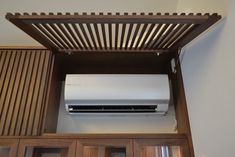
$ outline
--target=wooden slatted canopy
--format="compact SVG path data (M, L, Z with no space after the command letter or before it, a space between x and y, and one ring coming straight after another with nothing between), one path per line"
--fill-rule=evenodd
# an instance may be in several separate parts
M56 14L51 13L47 14L43 13L39 14L34 13L30 15L27 13L21 14L17 13L15 14L7 13L6 18L32 37L49 49L59 52L71 53L72 52L111 52L109 51L118 52L156 52L159 54L179 49L184 46L220 19L221 16L214 14L190 14L186 15L185 13L179 14L175 13L171 15L167 13L163 14L158 13L156 14L151 13L147 15L143 13L139 14L134 13L130 14L125 13L121 15L120 13L112 14L111 13L105 14L101 13L97 14L93 13L89 14L84 13L82 14L75 13L72 15L68 13L64 14L60 13Z

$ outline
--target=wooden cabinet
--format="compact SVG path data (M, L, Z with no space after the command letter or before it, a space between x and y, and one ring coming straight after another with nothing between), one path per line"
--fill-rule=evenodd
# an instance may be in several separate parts
M189 157L190 155L188 142L186 134L151 134L153 135L145 134L111 134L109 135L55 135L43 136L35 138L11 139L0 139L0 156L9 157L75 157Z
M133 141L134 145L133 144L134 151L134 157L186 157L190 156L190 154L189 149L187 144L187 140L183 139L141 139L137 139Z
M133 151L132 140L126 139L79 139L77 142L77 156L75 157L133 157Z
M75 157L76 145L76 140L64 139L21 139L19 145L18 156L16 157L43 157L43 155L51 156L64 157Z
M19 140L17 139L0 139L0 157L16 157L17 155L18 144Z

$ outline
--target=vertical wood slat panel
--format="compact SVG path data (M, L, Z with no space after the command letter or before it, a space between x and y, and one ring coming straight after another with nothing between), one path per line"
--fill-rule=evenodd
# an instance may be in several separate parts
M45 100L46 84L48 77L48 69L50 66L51 56L51 52L46 50L0 50L0 79L0 91L1 89L0 98L0 135L9 136L21 136L28 135L30 136L39 134L40 122L41 122L40 118L44 118L41 116Z
M6 119L3 126L4 131L3 135L8 135L10 128L11 118L14 111L14 104L16 99L17 89L18 91L19 77L19 69L20 65L21 53L18 53L17 52L15 61L11 78L12 78L12 81L10 81L10 84L8 92L8 96L7 96L5 104L9 104L8 107Z
M26 133L27 135L31 135L32 134L34 119L35 116L37 111L36 112L38 97L39 99L39 92L41 87L42 75L44 69L43 68L45 57L45 53L41 52L40 54L40 58L39 59L37 71L35 84L34 88L33 99L30 110L30 113L28 119L27 131Z
M27 98L25 110L24 109L23 122L21 128L21 133L22 135L26 135L27 131L26 133L27 130L29 119L30 114L31 110L33 103L32 105L33 101L34 97L33 98L34 92L36 81L37 75L39 63L40 53L36 53L35 51L32 52L37 54L35 56L35 62L34 62L32 74L30 78L30 84Z
M6 69L5 71L6 73L5 80L3 84L3 88L1 93L0 102L0 103L4 105L3 106L0 117L0 135L3 135L3 127L5 123L6 115L7 117L7 111L9 106L10 105L5 102L7 102L6 99L9 95L10 93L11 95L11 89L9 89L10 80L11 79L12 71L14 66L14 62L16 57L16 53L14 52L9 52L12 54ZM11 80L14 81L14 80L15 79ZM9 90L9 93L8 91Z
M44 107L46 102L46 98L47 88L47 79L49 76L50 68L50 64L49 64L51 59L51 55L47 52L46 51L44 52L46 56L45 55L45 60L43 65L43 69L47 69L47 72L43 72L42 74L40 88L38 99L36 111L37 111L34 117L34 122L33 126L32 135L36 135L40 133L39 130L41 128L39 123L43 121L39 118L42 118L43 113L42 112L44 111L43 108Z

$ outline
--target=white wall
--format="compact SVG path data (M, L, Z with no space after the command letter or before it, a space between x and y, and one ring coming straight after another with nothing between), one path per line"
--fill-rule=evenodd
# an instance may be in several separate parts
M235 94L235 81L234 61L235 55L234 51L235 31L234 32L235 24L235 0L229 1L229 6L226 19L221 22L214 28L186 47L185 53L182 64L183 76L186 92L190 121L192 133L195 152L195 157L234 157L235 153L234 149L235 143L235 124L234 122L235 116L234 112L235 108L234 102ZM211 4L206 6L209 10L216 9L226 13L226 10L223 11L224 1L219 1L209 0ZM191 2L190 6L198 6L198 10L203 9L204 5L197 5L200 1ZM218 8L219 5L223 8Z
M52 12L56 13L59 12L80 12L78 13L85 12L97 12L95 13L102 12L122 12L120 13L127 12L131 13L134 12L146 12L144 13L152 12L156 13L157 12L174 12L176 9L178 0L118 0L55 0L19 0L21 1L13 0L0 0L0 46L6 46L11 45L16 46L39 45L39 44L12 24L5 19L5 14L8 12L16 13L14 12L21 12L19 13L28 12L30 13L35 12L39 13L42 12L47 12L45 13Z

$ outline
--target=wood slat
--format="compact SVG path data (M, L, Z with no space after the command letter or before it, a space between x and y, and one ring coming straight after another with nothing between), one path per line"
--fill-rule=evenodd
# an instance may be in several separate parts
M71 24L76 33L79 38L79 39L81 42L84 48L87 49L88 47L86 43L85 42L85 41L82 36L79 30L78 31L78 27L74 24Z
M70 46L71 44L73 48L79 49L74 41L74 40L71 36L70 37L71 33L70 34L66 31L68 30L65 30L63 26L61 25L63 24L59 24L57 25L61 31L62 33L63 31L63 35L67 38L67 40L70 44Z
M44 83L42 83L42 75L44 68L43 70L43 66L45 63L45 56L46 56L45 52L41 51L43 52L38 53L40 54L40 56L37 69L35 84L34 86L33 97L31 104L29 117L28 117L27 134L25 135L34 135L32 134L33 128L33 123L35 123L34 119L35 121L36 112L39 112L35 109L37 109L39 98L40 97L39 92L43 87Z
M48 69L46 73L44 70L44 72L42 71L41 77L40 88L39 90L37 104L35 112L36 110L36 112L34 116L33 123L33 129L31 133L31 135L38 135L40 130L39 121L40 123L40 117L43 111L43 105L41 105L45 103L46 84L47 82L47 77L49 73L49 70L51 55L49 52L45 51L43 52L45 55L45 56L42 69Z
M11 79L8 91L8 96L7 96L5 104L8 105L7 116L6 115L5 125L3 125L4 131L3 135L8 135L10 131L10 127L12 115L14 114L14 109L15 105L16 95L18 91L19 81L20 73L19 73L21 69L20 67L22 67L22 63L20 62L21 58L21 53L15 51L16 55L16 58L14 62L14 65L11 77Z
M60 37L60 36L56 34L58 33L55 33L53 29L50 27L48 26L50 25L45 24L41 24L52 36L54 38L61 44L59 45L63 45L63 47L68 48L68 47L63 41Z
M60 29L58 25L60 24L55 25L57 24L49 24L51 28L52 28L55 33L56 31L56 33L61 40L62 38L63 43L67 45L67 47L73 49L73 47L70 43L65 37Z
M135 43L136 39L137 36L140 28L141 24L137 24L135 30L132 41L130 47L130 49L132 49Z
M76 43L79 47L79 49L83 49L83 47L77 38L69 25L69 24L66 23L64 24L66 28L69 32L70 34L76 42Z
M172 24L166 29L168 30L165 30L164 34L160 37L159 42L158 42L154 45L154 49L158 49L166 40L168 37L169 39L169 35L173 32L171 31L175 28L176 24Z
M101 47L103 47L101 42L101 38L100 33L98 27L98 25L96 24L94 24L95 33L96 35L99 47L99 49L104 49Z
M37 89L35 90L36 81L37 77L38 69L39 65L40 57L41 54L34 51L31 53L35 53L35 60L33 64L33 69L31 70L33 70L30 78L30 82L28 94L25 108L23 116L23 122L21 128L21 135L27 135L27 130L29 121L30 111L31 113L31 108L33 109L35 104L32 104L33 100L34 102L34 96L33 98L34 92L37 92Z
M94 49L97 49L97 46L95 38L91 28L90 24L88 24L86 25L90 36L94 46Z
M22 97L20 95L22 91L20 87L21 83L21 81L23 74L23 68L25 61L26 55L25 51L21 51L23 52L16 52L19 53L21 56L19 66L17 71L18 71L16 76L15 89L12 96L14 106L7 119L7 121L5 127L5 131L7 127L8 129L9 127L9 131L4 133L7 135L14 135L13 132L14 132L13 129L16 123L16 117L18 114L18 112L20 104L17 104L18 100L18 97Z
M144 46L146 42L149 37L149 36L153 29L155 25L156 24L151 24L146 34L140 47L141 50Z
M27 93L29 81L26 82L27 78L31 77L30 76L30 73L28 73L29 65L31 59L34 59L32 58L31 57L31 53L24 51L22 52L26 54L25 59L22 71L21 72L22 75L20 81L20 85L18 91L17 99L15 105L15 113L13 114L11 127L9 136L10 134L11 136L16 135L20 135L20 128L22 120L23 113L25 104L26 97L23 97L25 93L26 95Z
M139 48L140 43L141 45L141 40L143 37L144 33L147 28L148 24L144 24L141 30L137 41L135 47L135 49Z
M1 92L0 97L0 135L7 136L28 136L37 135L40 133L42 118L43 110L45 102L47 80L49 75L49 69L51 62L51 52L46 50L30 50L12 49L8 50L7 49L3 50L0 50L0 65L1 63L0 72L1 70L0 88Z
M47 32L45 28L40 24L34 24L34 27L38 29L40 31L50 40L58 46L56 47L63 48L63 46L61 46L61 44L57 41L53 35L49 34L49 32Z
M86 32L84 27L83 24L79 24L79 26L86 41L89 47L89 49L93 49L92 48L91 42L88 37L87 32Z
M164 25L160 28L158 33L156 37L155 36L155 40L153 40L153 42L149 45L150 49L154 49L155 45L159 43L161 41L162 37L162 36L165 31L169 26L171 24L166 24Z
M130 24L129 27L127 36L126 41L125 49L127 49L129 44L132 31L133 27L133 24Z
M12 52L10 57L9 58L9 62L6 66L5 71L6 75L5 73L5 79L3 85L2 92L1 90L1 95L0 104L4 105L3 106L1 109L0 122L0 135L3 135L3 131L6 118L9 105L9 103L7 97L9 97L9 96L8 90L12 91L11 90L11 88L9 89L10 80L12 73L13 69L16 56L16 53L14 52Z
M164 49L164 50L181 48L202 32L221 18L222 17L214 13L213 15L207 14L204 15L191 13L187 15L184 13L179 15L174 12L171 16L168 12L163 15L158 13L154 16L152 12L145 16L145 12L138 15L135 13L131 14L125 13L121 15L118 13L114 15L110 13L105 15L102 13L98 14L92 13L89 16L86 12L80 15L76 12L73 16L69 13L63 14L59 12L56 16L52 13L38 15L34 13L30 15L26 13L22 15L18 13L14 15L9 13L5 17L37 40L44 40L40 42L49 44L42 44L51 49L55 48L60 52L68 53L75 52L95 50L102 50L111 51L126 49L124 50L135 49L136 51L143 50L155 50ZM177 31L175 31L177 25L193 25L193 29L187 32L182 36L175 39ZM98 26L102 26L99 30Z
M107 49L107 43L106 36L105 25L103 24L101 24L102 36L103 38L104 48Z
M115 49L118 49L119 33L119 24L115 24Z
M123 24L122 25L122 29L120 41L120 49L124 48L123 47L125 35L126 25L125 23Z

